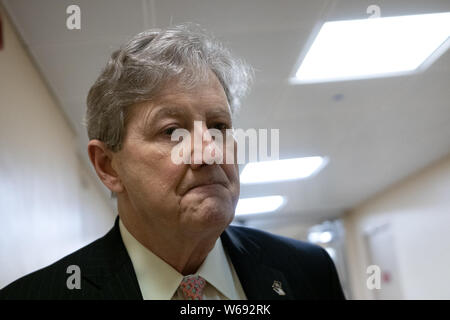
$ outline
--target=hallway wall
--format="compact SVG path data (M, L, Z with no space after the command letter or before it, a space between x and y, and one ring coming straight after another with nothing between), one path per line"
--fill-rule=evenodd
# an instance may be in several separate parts
M0 12L2 20L4 46L0 53L0 213L1 217L0 230L0 288L21 276L52 263L67 254L101 236L111 227L115 216L113 206L97 180L78 154L75 135L31 60L4 12Z

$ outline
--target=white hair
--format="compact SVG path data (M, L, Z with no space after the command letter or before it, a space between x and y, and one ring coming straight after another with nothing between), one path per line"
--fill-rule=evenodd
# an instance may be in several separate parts
M218 79L223 87L233 116L239 107L241 98L247 93L253 73L252 68L242 60L234 57L221 43L194 24L183 24L163 29L152 29L138 34L119 49L113 52L106 66L89 91L87 99L87 110L85 120L87 127L89 139L98 139L104 142L110 150L117 151L121 149L129 106L138 103L152 100L168 81L175 79L178 83L187 88L194 86L207 78L211 70Z

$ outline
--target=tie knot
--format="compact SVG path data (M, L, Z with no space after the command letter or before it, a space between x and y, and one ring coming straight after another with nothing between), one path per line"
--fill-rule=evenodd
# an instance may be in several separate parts
M202 300L203 290L205 286L206 282L205 279L198 275L189 275L184 277L180 284L181 289L185 299L188 300Z

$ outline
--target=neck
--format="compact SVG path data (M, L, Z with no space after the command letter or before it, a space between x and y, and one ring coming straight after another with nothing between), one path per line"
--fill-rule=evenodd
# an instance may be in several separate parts
M149 250L170 265L176 270L183 275L188 275L196 272L212 249L223 230L210 231L209 229L207 233L195 233L181 232L175 228L165 228L156 223L149 223L149 221L137 215L128 213L121 211L119 205L119 215L123 224L133 237Z

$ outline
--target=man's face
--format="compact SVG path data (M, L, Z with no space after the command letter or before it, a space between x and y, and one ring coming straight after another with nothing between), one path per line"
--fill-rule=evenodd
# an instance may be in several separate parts
M145 219L147 223L172 232L203 233L209 231L221 231L232 221L239 194L239 173L237 164L193 164L194 157L191 164L175 164L171 158L172 149L180 141L171 141L171 134L175 129L182 128L189 131L193 141L194 121L202 121L202 133L208 129L214 128L224 131L232 127L229 105L222 86L215 76L211 75L208 81L189 91L178 88L176 84L167 86L156 101L140 104L132 107L127 123L122 149L114 155L112 164L124 187L123 192L118 194L119 210L121 205L129 206L125 211L138 215L133 219ZM203 142L203 148L207 147L210 142Z

